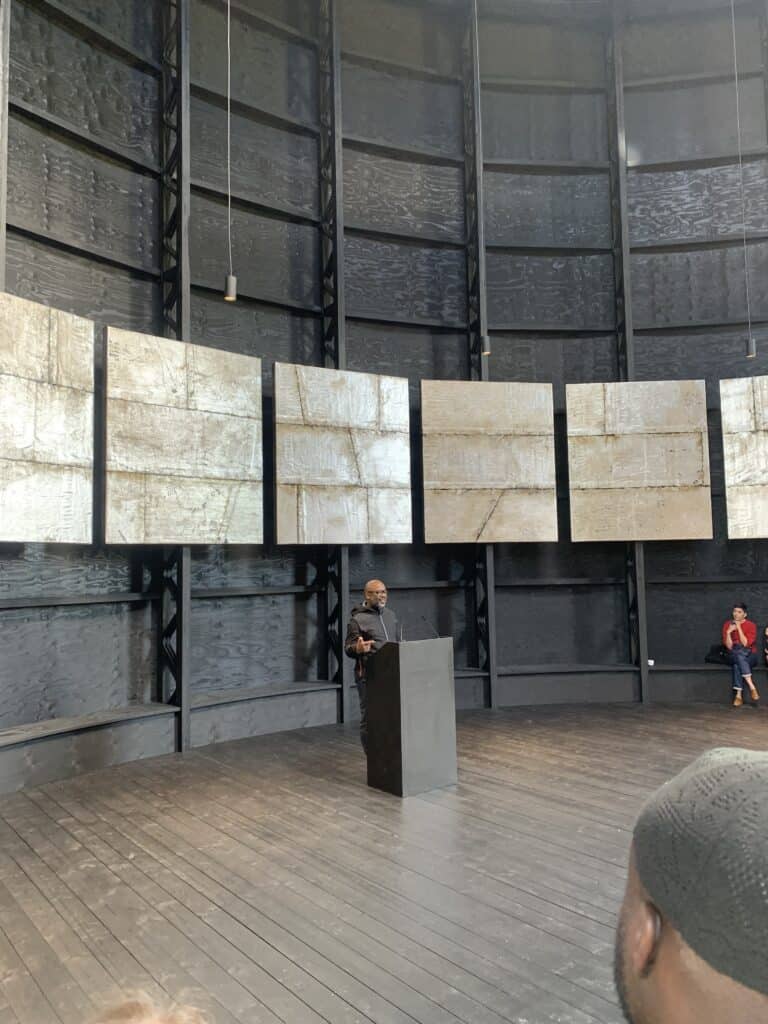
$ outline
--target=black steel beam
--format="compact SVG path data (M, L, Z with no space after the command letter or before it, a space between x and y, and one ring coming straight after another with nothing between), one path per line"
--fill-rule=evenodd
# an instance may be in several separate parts
M190 0L166 0L163 7L164 23L162 93L162 173L161 177L163 217L162 239L163 257L163 309L165 333L172 338L189 340L191 319L189 233L190 205Z
M161 613L158 667L158 702L170 703L179 708L180 713L177 719L177 751L188 750L190 745L191 674L190 645L191 591L191 556L189 546L164 550L158 576L154 582L153 588L161 592Z
M462 45L462 64L464 128L464 196L467 243L467 296L470 379L485 382L490 380L489 356L490 346L487 299L486 248L484 224L483 153L478 8L478 0L468 0ZM474 586L478 667L488 674L488 704L496 708L498 695L497 676L496 601L494 546L490 544L478 544L475 549Z
M624 0L616 0L613 9L613 21L607 39L607 64L610 78L607 104L609 140L610 192L614 274L617 350L620 380L629 381L635 378L634 330L631 287L631 259L629 229L627 180L627 149L623 77ZM639 669L640 699L644 702L648 689L648 640L644 549L642 542L629 542L626 547L626 579L631 661Z
M319 7L318 85L320 128L319 165L321 213L321 289L323 358L325 367L342 370L347 367L344 259L343 165L341 59L339 12L338 0L321 0ZM351 707L352 661L344 656L343 648L347 623L351 610L349 579L349 548L340 546L318 552L318 581L322 589L319 601L320 616L325 623L325 644L321 645L320 673L340 685L339 717L341 721L349 721Z
M8 158L9 79L9 60L11 0L0 0L0 290L4 290L6 285L6 243L7 209Z

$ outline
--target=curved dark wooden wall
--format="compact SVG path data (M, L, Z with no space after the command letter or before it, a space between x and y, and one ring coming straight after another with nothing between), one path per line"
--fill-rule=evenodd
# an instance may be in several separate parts
M555 545L502 545L495 550L500 703L634 698L638 669L631 664L625 545L571 545L568 526L564 410L565 383L618 379L611 158L611 12L598 0L566 5L553 0L485 0L480 15L487 288L494 380L553 381L556 391L562 541ZM623 81L629 164L627 198L637 377L708 379L716 538L712 543L646 545L648 631L654 694L704 694L700 680L661 667L699 664L733 598L748 597L761 621L768 616L766 543L726 542L717 380L768 371L766 4L738 4L746 189L759 359L745 363L744 296L728 8L720 0L627 0ZM161 334L160 0L12 0L7 258L9 291L113 324ZM347 361L350 369L409 376L416 429L419 379L469 377L462 64L465 0L345 0L341 7ZM226 261L224 4L219 0L191 0L191 209L192 339L265 359L265 416L271 416L271 367L275 360L322 363L317 29L315 0L238 0L233 6L233 243L241 297L234 307L220 301ZM157 604L147 599L156 552L0 546L0 731L45 720L105 712L156 697ZM193 716L194 742L336 718L336 694L322 679L322 606L315 587L317 551L265 548L193 550L192 686L199 709ZM415 639L435 629L455 637L459 703L482 706L489 693L478 659L472 590L474 551L425 546L420 540L419 455L415 446L416 543L410 548L354 548L349 555L353 590L374 573L393 586L393 603Z

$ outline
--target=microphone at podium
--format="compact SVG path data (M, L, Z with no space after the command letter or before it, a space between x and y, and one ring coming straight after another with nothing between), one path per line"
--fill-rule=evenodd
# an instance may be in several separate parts
M421 615L421 619L427 627L431 634L435 638L440 639L440 635L425 615Z

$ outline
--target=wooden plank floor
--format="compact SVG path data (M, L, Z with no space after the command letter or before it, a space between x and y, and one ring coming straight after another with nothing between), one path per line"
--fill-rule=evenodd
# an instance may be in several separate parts
M0 799L0 1024L81 1024L97 1007L137 988L201 1006L217 1023L364 1024L618 1023L612 984L613 927L622 892L631 825L646 794L704 749L720 744L764 747L768 740L766 713L712 706L612 707L467 712L459 717L460 783L457 788L403 801L366 789L362 756L353 731L332 727L259 738L111 769Z

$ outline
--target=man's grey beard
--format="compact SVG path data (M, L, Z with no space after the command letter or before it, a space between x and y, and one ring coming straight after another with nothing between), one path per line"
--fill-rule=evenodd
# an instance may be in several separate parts
M622 1012L628 1024L640 1024L634 1020L629 1008L629 999L626 984L626 970L624 960L624 951L625 931L621 917L618 923L615 940L614 955L614 982Z

